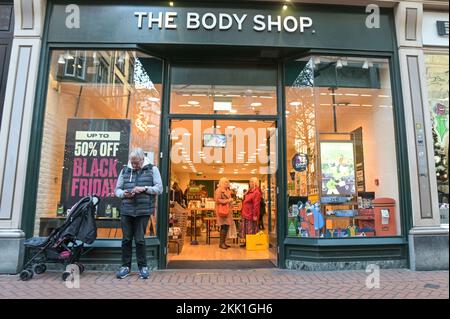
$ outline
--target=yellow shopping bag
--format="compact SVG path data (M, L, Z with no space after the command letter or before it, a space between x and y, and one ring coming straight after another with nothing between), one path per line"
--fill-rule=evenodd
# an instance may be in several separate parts
M246 235L246 249L251 251L266 250L268 249L268 235L261 231L260 232L254 235Z

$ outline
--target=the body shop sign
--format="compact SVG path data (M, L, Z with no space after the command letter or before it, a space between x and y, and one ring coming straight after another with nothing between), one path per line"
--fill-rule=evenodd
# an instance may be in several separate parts
M313 20L309 17L299 17L290 15L286 16L276 15L267 15L257 14L251 17L247 14L225 13L217 13L207 12L202 14L195 12L186 12L182 25L178 20L179 16L177 12L148 12L140 11L134 13L137 21L137 25L139 29L147 28L152 29L156 28L172 30L182 28L189 30L213 30L226 31L232 29L243 31L245 20L251 20L252 30L259 32L290 32L288 33L298 32L303 33L307 28L311 28L313 24Z
M176 2L173 7L152 1L79 1L74 11L67 11L67 1L51 1L48 34L48 43L67 43L89 44L144 44L162 49L161 54L166 55L164 45L213 45L246 46L282 48L297 48L303 52L307 49L323 49L377 51L395 51L395 33L392 8L381 8L376 20L377 27L368 27L367 21L371 21L373 13L367 12L365 6L340 6L297 3L290 5L284 10L282 5L270 2L252 4L248 2L229 2L211 3L202 7L191 1ZM78 13L79 19L76 24L71 22L76 19ZM181 49L180 54L186 54Z

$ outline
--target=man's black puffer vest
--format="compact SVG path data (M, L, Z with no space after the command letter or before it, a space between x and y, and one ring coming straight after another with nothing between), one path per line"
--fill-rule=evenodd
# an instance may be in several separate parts
M137 217L135 216L146 216L154 214L155 210L155 195L151 195L144 192L135 195L133 198L123 198L121 208L121 215ZM127 166L123 168L123 190L131 191L135 186L153 186L153 165L149 164L144 166L141 170L135 171L128 167Z

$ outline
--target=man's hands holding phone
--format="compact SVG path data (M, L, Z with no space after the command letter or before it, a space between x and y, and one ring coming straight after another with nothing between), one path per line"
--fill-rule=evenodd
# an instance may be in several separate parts
M145 187L141 187L137 186L131 190L125 190L124 196L127 198L131 198L133 197L137 194L142 193L146 191L146 189Z
M125 190L124 195L125 198L130 198L134 197L135 194L132 189L131 191L129 190Z

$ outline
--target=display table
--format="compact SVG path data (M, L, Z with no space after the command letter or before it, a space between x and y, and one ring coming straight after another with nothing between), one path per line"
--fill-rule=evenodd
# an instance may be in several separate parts
M211 236L211 221L216 221L216 217L204 217L204 221L205 221L207 226L206 231L206 244L208 244L208 246L211 242L211 238L220 238L220 236ZM239 217L233 217L233 221L237 221L242 219ZM237 232L239 234L239 230L236 226ZM237 238L239 238L239 235L238 236Z

